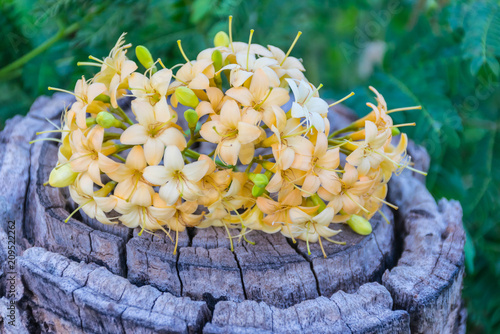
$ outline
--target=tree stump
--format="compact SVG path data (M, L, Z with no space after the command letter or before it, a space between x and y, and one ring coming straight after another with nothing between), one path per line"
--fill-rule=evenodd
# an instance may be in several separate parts
M37 132L51 128L45 117L56 122L64 106L73 102L67 95L55 94L52 98L39 97L26 117L17 116L8 121L0 136L4 154L0 155L0 212L2 228L0 232L0 255L3 265L0 271L0 328L2 333L270 333L311 332L328 333L464 333L466 312L460 303L464 263L464 236L461 207L457 202L442 200L436 203L418 176L406 172L390 181L390 200L399 206L399 211L393 212L387 207L382 207L390 225L378 214L371 219L373 233L368 236L357 235L346 225L341 225L343 246L325 242L326 260L317 244L310 244L310 256L303 241L295 243L280 234L270 235L254 231L246 236L254 245L235 239L235 250L231 252L228 236L223 228L191 229L179 234L179 250L174 256L174 244L162 233L138 235L139 229L131 230L122 225L103 225L81 213L64 223L74 206L66 190L43 186L56 160L57 146L50 142L28 143ZM10 219L16 223L17 258L15 327L9 324L9 302L4 291L12 274L7 267L7 223ZM421 169L428 169L429 158L422 148L412 146L410 152ZM333 125L342 128L352 115L340 106L335 111Z

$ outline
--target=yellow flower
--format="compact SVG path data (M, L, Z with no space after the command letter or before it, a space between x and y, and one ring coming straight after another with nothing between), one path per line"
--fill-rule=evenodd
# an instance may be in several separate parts
M113 210L117 203L115 199L107 196L113 188L115 183L111 182L107 184L97 191L93 192L93 182L87 174L80 174L74 185L70 186L69 189L71 197L79 206L68 218L69 219L75 212L81 208L90 218L95 219L104 224L115 224L117 223L112 221L106 216L105 212L109 212Z
M262 212L267 215L261 221L271 227L277 224L280 225L285 225L287 230L292 223L289 214L289 210L294 207L298 207L302 203L302 199L300 195L300 191L296 189L287 194L278 197L278 201L268 198L258 197L256 201L257 205ZM304 211L312 212L310 208L305 208ZM284 228L282 228L283 233Z
M223 105L229 98L219 89L215 87L210 87L206 89L208 101L201 101L196 108L197 113L200 118L205 115L210 114L218 114L220 111Z
M114 145L109 145L103 146L104 128L96 125L88 130L86 135L79 129L72 132L70 142L73 154L69 160L73 171L80 173L87 173L93 182L102 186L101 177L101 170L112 170L117 167L112 164L110 165L106 155L113 154L116 150Z
M332 149L328 150L328 141L326 135L320 132L317 136L316 143L311 160L311 167L307 172L302 188L302 196L308 197L316 193L321 186L329 192L332 193L339 193L341 185L336 170L340 163L339 148Z
M312 216L318 207L308 208L308 211L313 213L308 213L297 207L298 208L291 208L289 212L290 219L292 223L289 229L283 229L281 233L290 238L294 237L306 241L313 242L317 242L320 237L324 237L328 238L342 232L339 230L333 230L329 228L329 226L333 219L335 213L333 208L326 208L319 214Z
M198 207L197 201L186 201L181 204L179 199L175 207L175 212L173 216L167 220L167 224L169 228L177 232L182 232L188 227L193 227L198 225L203 216L204 215L200 215L194 214Z
M209 168L205 176L200 180L200 186L203 196L198 199L198 203L207 207L211 206L214 203L222 196L221 194L228 188L232 180L231 174L228 170L216 171L216 167L214 162L209 157L205 155L201 155L199 160L206 160L209 165Z
M81 129L87 129L86 121L86 117L87 109L93 102L97 96L105 92L107 89L105 85L101 83L88 83L83 76L81 80L80 78L75 85L74 94L76 101L72 106L69 112L68 119L68 124L71 124L73 120L73 117L76 117L76 122L77 126Z
M242 221L242 225L249 229L262 231L266 233L275 233L281 230L282 226L281 224L270 225L263 222L263 213L256 204L253 208L246 211L239 217L233 217L234 222L239 222L240 218Z
M172 77L172 71L169 69L162 69L154 74L149 78L145 75L136 72L131 75L129 79L129 84L131 92L136 98L148 101L153 106L155 106L155 112L158 112L157 108L162 108L162 112L168 111L168 107L166 101L166 97ZM157 107L156 106L157 102L161 104Z
M226 95L233 98L247 108L246 112L249 114L255 114L255 123L262 121L269 127L276 124L276 118L284 116L284 112L278 107L287 103L289 99L289 94L284 88L271 88L267 74L263 70L258 68L252 78L249 88L243 87L233 87L226 92ZM281 111L283 115L276 116L275 113Z
M391 134L390 128L379 132L376 125L370 121L365 121L365 138L364 143L358 142L352 144L358 147L346 158L347 163L357 167L359 173L363 175L367 174L371 168L377 168L384 159L383 152L383 147L390 138Z
M149 166L144 169L143 176L150 183L156 185L161 186L159 193L161 198L166 201L168 205L172 205L181 197L189 201L194 201L202 195L198 182L205 176L209 168L209 163L205 160L201 160L185 165L183 156L176 146L170 145L165 149L164 162L164 166Z
M175 208L167 205L160 197L157 193L149 192L143 196L141 202L133 202L135 201L128 202L117 197L117 204L115 210L121 214L119 218L122 223L130 228L134 228L140 226L145 230L152 231L160 229L164 230L162 226L166 225L168 220L175 214L176 210Z
M286 79L293 93L295 102L293 102L291 112L292 117L297 118L304 118L308 127L313 126L320 132L325 132L325 120L329 106L325 101L318 96L317 89L309 83L303 80L299 82L299 87L293 79Z
M101 61L92 57L91 59L97 60L98 62L102 63L100 72L96 74L94 81L100 83L104 83L108 88L111 103L113 107L117 108L118 106L117 99L120 88L124 93L126 88L128 88L127 80L131 74L138 68L137 64L126 57L127 50L132 44L128 44L124 45L125 41L124 38L126 34L124 32L120 37L114 47L110 52L109 56L104 59L104 61Z
M280 49L274 46L268 45L269 50L272 52L273 58L277 60L277 64L270 67L275 71L279 78L290 78L301 81L302 80L307 80L303 73L305 69L300 60L294 57L288 56Z
M218 144L216 151L217 156L219 156L224 163L231 165L236 165L238 157L243 164L248 164L254 156L254 142L261 136L262 130L258 127L250 123L246 122L246 116L242 117L240 108L235 101L229 100L224 103L219 117L215 114L210 122L203 124L200 131L201 136L207 141Z
M279 77L270 66L278 64L275 59L264 57L257 58L255 54L244 50L245 51L235 53L235 63L230 64L223 67L222 70L230 69L230 85L233 87L240 87L258 71L259 69L263 71L267 77L271 86L274 87L278 87L280 83Z
M291 167L306 170L309 168L314 148L313 144L306 138L300 135L304 133L303 128L299 119L290 118L285 122L287 123L278 122L278 127L271 126L271 130L275 134L263 141L263 147L267 146L266 142L270 142L275 160L277 169L285 170Z
M389 143L384 146L384 152L386 159L383 160L380 165L383 175L383 181L388 182L394 172L398 175L406 166L409 162L409 158L406 154L407 143L408 141L407 134L401 134L399 142L397 146L393 146L393 145Z
M144 145L144 151L146 160L149 165L157 165L161 160L165 147L169 145L174 145L182 151L186 146L186 141L184 135L176 128L168 109L155 110L147 101L135 100L132 103L132 108L137 117L138 123L130 126L122 133L120 139L121 143L129 145Z
M335 212L339 212L342 208L347 214L354 214L362 210L366 212L367 210L362 207L364 202L361 196L369 190L373 185L373 181L369 179L359 180L358 177L358 172L356 168L346 162L344 169L344 174L342 175L341 186L338 193L331 193L323 187L319 187L318 194L324 200L329 201L328 206L333 208Z
M192 61L188 62L181 67L176 74L176 78L181 84L186 86L191 89L205 89L209 88L210 84L209 80L213 78L215 73L213 65L211 59L199 59L201 60Z
M306 172L293 168L289 168L285 170L277 170L270 180L268 184L265 189L271 193L286 194L290 192L297 186L303 186L305 177L306 177Z
M129 200L138 188L140 189L144 186L151 186L143 177L143 172L147 165L142 146L134 146L128 154L124 164L116 163L118 166L113 171L109 171L106 173L110 178L118 183L114 191L114 195L126 200Z
M245 187L248 182L248 176L244 173L232 173L232 181L227 191L220 193L219 199L209 206L207 206L209 213L205 215L205 219L200 226L206 227L207 226L223 226L234 223L230 216L231 212L236 214L238 209L248 207L252 205L254 201L250 191Z

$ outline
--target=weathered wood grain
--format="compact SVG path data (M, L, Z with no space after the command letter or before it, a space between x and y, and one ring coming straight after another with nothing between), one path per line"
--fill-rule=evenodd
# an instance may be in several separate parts
M167 291L177 296L182 296L181 284L177 270L177 264L178 254L174 255L174 244L165 236L163 232L158 232L153 235L145 233L140 236L136 235L126 244L126 253L128 277L132 283L140 285L149 284L163 291ZM186 233L179 233L179 247L187 246L189 240Z
M382 279L383 283L392 294L396 308L408 310L411 316L411 327L413 333L455 333L459 331L460 324L461 294L464 266L464 255L463 250L465 239L465 234L462 225L462 211L460 205L457 201L448 201L443 199L437 204L422 182L407 172L391 180L389 198L400 207L398 214L403 226L404 240L403 251L396 267L386 271Z
M377 283L367 283L359 288L356 293L350 294L340 291L332 295L331 298L321 297L312 300L304 301L288 308L282 309L270 306L263 302L247 301L240 303L226 301L218 303L215 308L212 321L205 326L203 332L207 334L212 333L317 333L409 333L409 315L404 311L392 311L392 298L385 288Z
M208 321L210 314L207 305L203 302L192 301L186 298L175 297L168 293L164 293L150 286L136 287L127 280L113 274L103 267L92 264L76 263L59 254L48 252L41 248L36 247L28 249L19 259L20 273L26 289L32 297L30 303L37 311L35 315L40 325L58 333L71 323L71 332L112 333L157 333L192 333L201 331L202 326ZM64 323L53 320L64 319Z

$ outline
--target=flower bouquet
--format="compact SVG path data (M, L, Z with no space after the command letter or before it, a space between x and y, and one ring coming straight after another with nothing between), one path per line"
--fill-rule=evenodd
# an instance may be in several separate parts
M189 227L205 228L211 226L224 226L233 247L233 237L243 238L252 244L247 235L251 230L282 234L290 238L320 243L323 250L322 239L335 243L342 243L338 224L347 223L355 232L365 235L371 232L370 218L385 204L395 207L386 201L387 183L393 174L411 166L406 153L407 137L402 133L396 146L392 144L392 137L400 133L398 127L411 124L394 125L390 114L397 111L421 108L413 107L388 110L384 97L372 88L377 104L368 103L367 115L342 129L331 131L335 117L328 118L329 108L354 94L329 104L319 96L321 85L316 87L307 80L301 60L290 55L299 37L300 31L287 53L274 46L266 47L252 43L253 29L247 43L233 41L229 17L229 34L220 31L214 38L215 47L201 51L195 59L189 60L178 40L179 49L187 62L167 68L160 58L155 60L143 45L135 48L139 65L126 56L131 44L125 44L124 33L106 58L89 57L92 61L78 64L99 67L99 72L90 80L81 77L72 93L77 100L63 113L60 134L58 160L47 181L53 187L68 187L71 197L86 214L104 224L116 224L120 221L127 226L149 232L162 229L177 245L178 233ZM124 95L132 98L130 112L123 111L118 102Z

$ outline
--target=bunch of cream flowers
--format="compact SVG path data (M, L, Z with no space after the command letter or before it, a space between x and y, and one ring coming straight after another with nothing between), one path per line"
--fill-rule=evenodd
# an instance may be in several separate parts
M163 230L170 236L191 227L221 226L226 229L232 245L234 237L243 237L248 243L247 234L252 230L282 234L289 238L322 243L322 238L331 242L343 243L331 238L340 232L338 223L348 223L356 233L367 234L371 232L370 218L386 203L387 183L393 173L409 167L406 154L407 136L402 134L396 147L391 142L392 136L400 133L390 116L391 112L418 107L389 110L383 97L372 87L377 104L368 103L369 113L346 128L330 133L329 108L343 99L329 105L319 94L320 86L316 87L307 80L301 60L290 56L299 34L286 54L277 47L252 44L253 29L248 43L232 41L230 17L229 35L221 31L214 39L215 47L204 50L193 60L188 59L178 40L179 49L187 62L167 69L160 59L154 61L149 51L143 46L136 47L136 56L144 70L126 56L131 44L125 44L123 34L104 60L90 56L93 61L78 64L100 67L99 72L90 80L83 78L77 81L73 94L77 100L63 115L57 166L51 172L49 184L56 187L68 187L72 198L87 215L105 224L122 223L131 228L141 227L141 231ZM131 112L127 113L117 103L122 96L132 97Z

